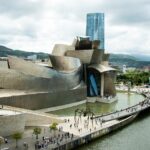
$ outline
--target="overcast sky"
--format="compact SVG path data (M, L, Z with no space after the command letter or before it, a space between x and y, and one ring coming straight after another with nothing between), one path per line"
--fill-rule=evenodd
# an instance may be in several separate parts
M11 48L38 52L36 51L46 52L50 53L55 43L71 43L74 37L78 35L85 35L86 19L86 14L93 12L105 12L105 44L106 52L121 53L142 53L150 55L150 0L0 0L0 45L4 45Z

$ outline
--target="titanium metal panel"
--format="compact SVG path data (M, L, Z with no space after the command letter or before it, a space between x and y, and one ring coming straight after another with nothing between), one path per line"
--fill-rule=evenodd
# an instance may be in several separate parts
M82 50L72 51L68 51L66 52L66 56L75 57L75 58L79 58L83 64L95 64L95 63L97 64L101 62L102 60L103 55L103 51L96 50L90 49L92 50Z
M114 80L113 76L108 72L104 73L104 95L109 95L116 96L116 91L115 87Z
M69 50L75 50L75 47L71 45L61 44L55 44L55 45L52 51L52 55L60 56L64 56L66 51Z
M52 67L56 70L64 72L71 72L76 70L81 67L81 63L79 59L77 58L70 57L60 56L50 55L50 59L52 64Z
M55 72L45 67L41 66L38 65L32 62L23 60L23 59L17 57L11 56L9 56L8 59L9 68L12 69L17 70L25 74L34 76L38 77L49 78L53 77L55 74Z
M71 89L77 86L81 83L82 71L80 67L79 69L74 72L70 73L62 73L58 72L53 78L45 78L28 75L20 72L16 70L8 69L0 69L0 88L7 89L14 89L32 91L57 91L57 90L59 91L63 89Z

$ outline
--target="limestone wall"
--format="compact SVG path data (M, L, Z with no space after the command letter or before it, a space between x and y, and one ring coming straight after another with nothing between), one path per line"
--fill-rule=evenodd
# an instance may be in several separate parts
M3 68L8 69L8 62L5 60L0 60L0 68Z
M22 132L24 131L25 123L25 115L23 114L17 114L17 115L1 116L0 117L0 135L2 136L6 136L11 135L16 132Z
M86 99L86 88L85 86L77 89L67 90L60 91L56 91L51 93L50 92L38 93L39 92L32 94L28 93L27 95L20 95L16 96L4 97L0 98L0 104L8 105L22 108L31 109L33 110L47 108L52 107L59 106L72 103L73 102L78 102Z

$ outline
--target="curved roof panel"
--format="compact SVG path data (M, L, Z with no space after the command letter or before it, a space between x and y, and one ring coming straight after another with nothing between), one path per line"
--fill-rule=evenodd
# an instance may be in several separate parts
M94 64L92 65L91 65L87 68L92 68L100 72L101 73L107 72L110 71L115 71L117 70L109 66L105 66L100 64Z
M68 45L64 44L55 44L54 49L53 47L52 55L63 56L64 56L66 51L71 50L75 50L75 47L73 46Z

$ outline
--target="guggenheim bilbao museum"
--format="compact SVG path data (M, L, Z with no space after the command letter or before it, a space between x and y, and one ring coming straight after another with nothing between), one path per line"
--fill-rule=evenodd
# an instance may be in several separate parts
M115 69L109 66L108 57L109 59L109 54L105 54L104 47L104 13L91 13L87 14L87 18L86 37L78 37L74 39L71 45L60 44L56 44L53 49L51 54L49 56L49 65L45 66L39 65L32 61L28 61L21 58L10 56L4 61L0 61L1 65L0 66L0 104L35 110L40 109L50 108L54 109L59 108L64 106L67 107L79 104L86 102L87 97L97 98L106 101L105 97L115 97L116 93L114 83Z
M53 108L66 105L77 104L84 102L88 97L97 97L101 98L110 96L114 97L116 94L114 83L115 69L109 66L108 60L109 54L105 54L103 49L99 49L100 41L98 40L92 40L88 37L76 37L71 45L57 44L54 47L52 52L49 56L49 59L52 65L46 66L42 66L30 61L25 60L14 56L8 56L7 60L3 61L3 67L0 67L0 104L35 110L40 109L49 108Z

